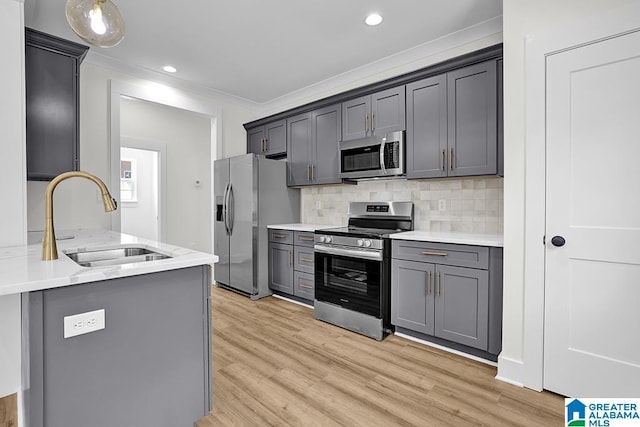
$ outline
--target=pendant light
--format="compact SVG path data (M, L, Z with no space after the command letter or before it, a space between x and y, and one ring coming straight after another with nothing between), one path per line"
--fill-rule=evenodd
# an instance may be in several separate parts
M65 10L67 20L74 32L85 41L90 44L99 47L107 48L115 46L121 42L124 37L125 29L125 22L116 5L110 0L67 0Z

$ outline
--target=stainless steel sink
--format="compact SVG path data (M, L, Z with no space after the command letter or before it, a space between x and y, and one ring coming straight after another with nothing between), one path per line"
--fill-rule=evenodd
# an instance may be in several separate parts
M170 258L170 256L156 252L147 248L139 247L126 247L122 248L69 252L65 252L66 255L79 265L85 267L97 267L128 264L152 261Z

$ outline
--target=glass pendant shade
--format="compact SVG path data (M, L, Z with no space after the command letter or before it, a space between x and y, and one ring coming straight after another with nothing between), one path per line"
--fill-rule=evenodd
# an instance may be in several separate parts
M125 29L125 23L123 18L115 4L109 0L67 0L65 10L67 20L74 32L85 41L94 46L106 48L115 46L120 43L124 37Z

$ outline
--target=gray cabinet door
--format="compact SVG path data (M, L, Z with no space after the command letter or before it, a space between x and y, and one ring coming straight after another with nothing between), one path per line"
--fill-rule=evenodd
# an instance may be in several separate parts
M489 294L488 271L458 267L437 265L436 272L435 313L435 336L483 350L487 350L488 340L488 317Z
M371 98L370 94L362 97L350 100L342 103L342 118L343 122L342 127L342 139L343 141L363 138L369 136L370 126Z
M287 178L287 185L291 186L310 185L310 150L312 122L310 113L305 113L300 115L287 119L287 138L289 145L287 152L287 167L288 171Z
M247 130L247 135L248 153L264 154L264 142L263 144L264 136L264 126L259 126L259 127Z
M296 271L294 273L294 290L293 295L312 301L314 300L315 280L314 274L307 273Z
M311 113L312 119L312 141L311 148L312 152L311 161L312 168L311 172L312 184L332 184L341 182L339 175L339 144L341 128L341 123L340 104L316 110Z
M443 177L447 176L447 92L446 88L447 82L446 75L440 75L409 84L406 88L406 107L407 121L406 144L406 168L407 178L424 178Z
M62 173L79 169L79 80L80 64L86 53L88 47L26 28L25 33L26 148L27 180L50 180Z
M269 288L290 294L293 294L293 246L275 243L269 243Z
M294 247L294 270L314 274L314 251L313 247L300 246L296 245Z
M405 86L401 86L379 92L371 95L371 121L370 128L371 130L370 135L382 135L391 132L405 130Z
M503 121L504 113L504 97L503 86L504 82L503 73L503 60L499 59L497 62L498 82L497 90L498 98L497 102L498 107L497 118L497 135L498 140L497 142L498 146L497 173L500 176L504 176L504 119Z
M434 288L435 268L433 264L402 260L392 259L391 302L391 323L397 326L432 335L434 334Z
M270 157L285 154L287 149L286 138L286 120L282 120L265 125L264 138L265 136L265 155Z
M448 73L448 131L449 161L449 176L489 175L497 173L497 93L496 60L477 64Z

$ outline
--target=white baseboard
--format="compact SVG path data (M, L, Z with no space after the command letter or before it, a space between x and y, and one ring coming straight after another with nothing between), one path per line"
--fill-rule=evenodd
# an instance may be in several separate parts
M313 309L314 307L311 305L298 301L273 293L272 296L279 299L296 304L300 305L307 308Z
M394 335L416 342L422 344L426 345L457 355L476 361L492 366L496 367L499 365L492 361L485 359L453 349L440 345L424 340L399 332L395 332Z
M495 378L501 381L521 387L524 387L522 376L524 368L524 364L522 361L509 358L499 354L498 361L498 373Z

